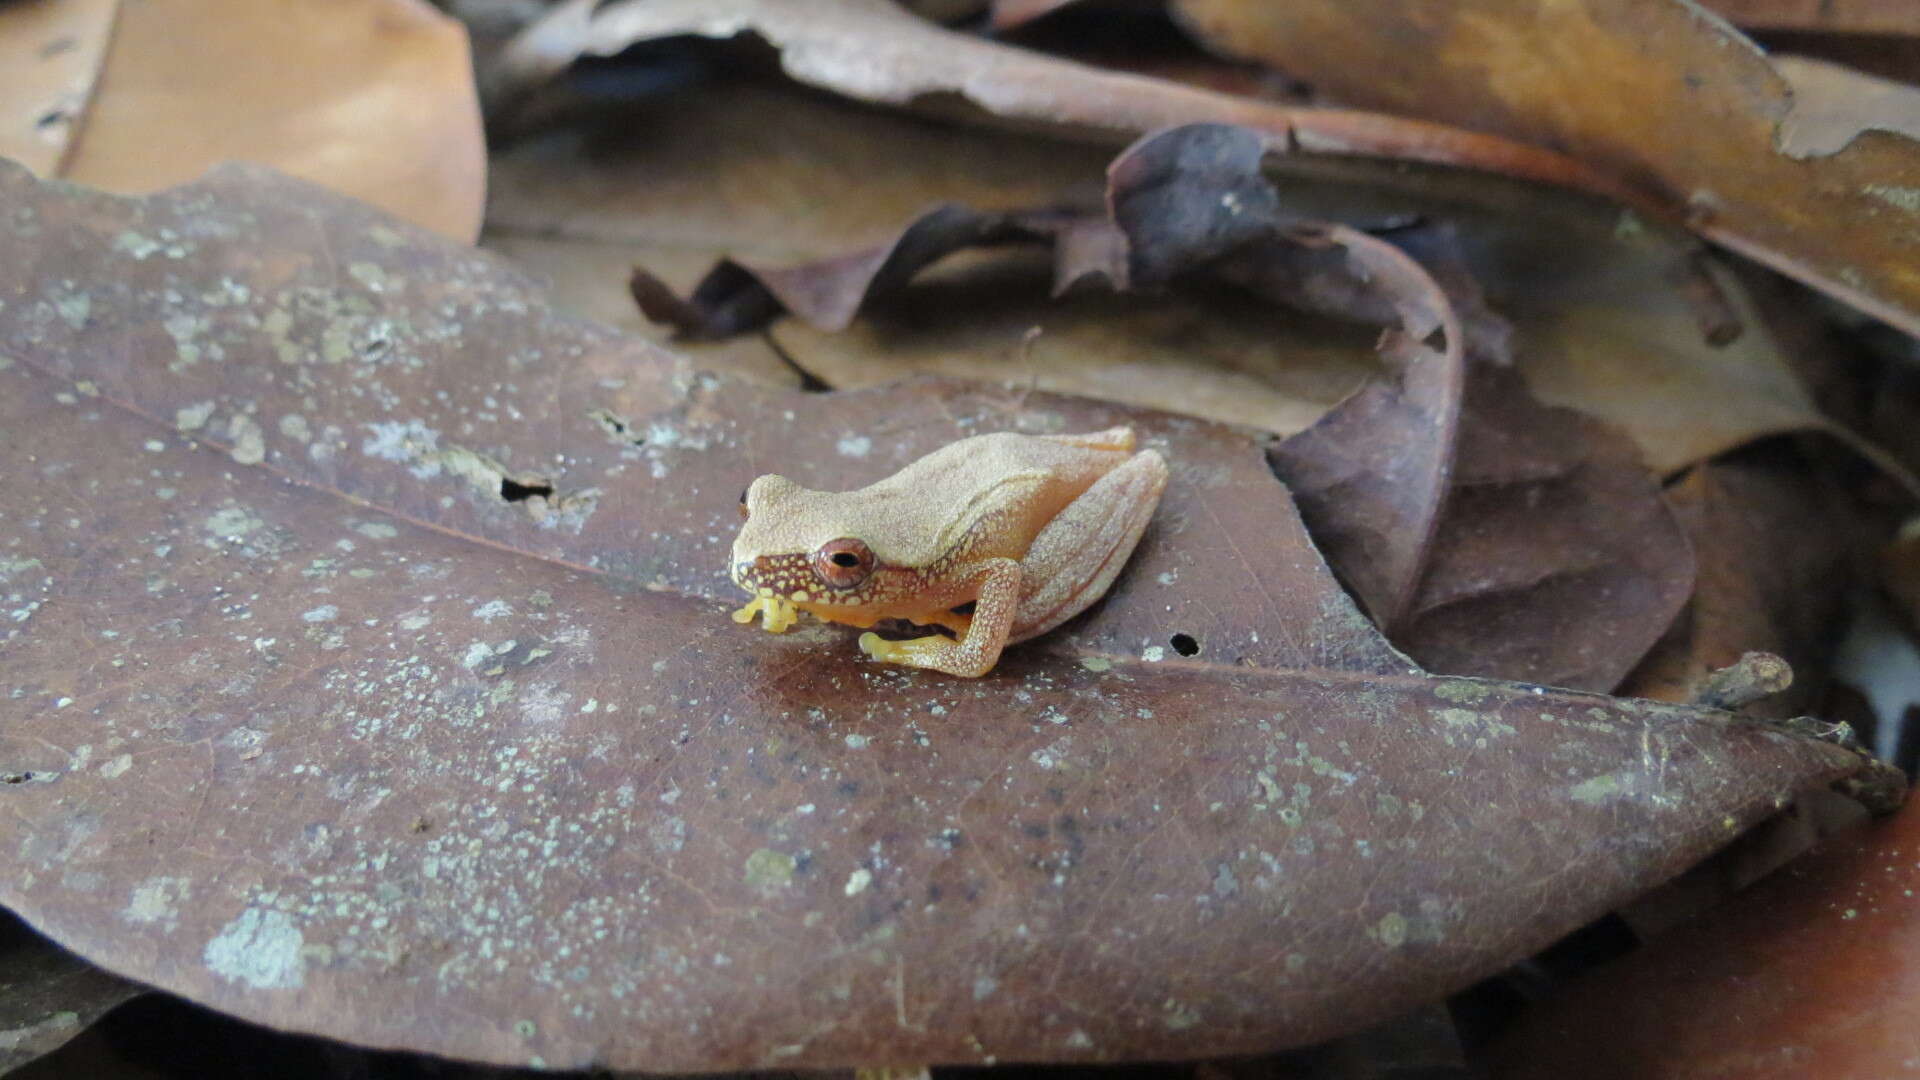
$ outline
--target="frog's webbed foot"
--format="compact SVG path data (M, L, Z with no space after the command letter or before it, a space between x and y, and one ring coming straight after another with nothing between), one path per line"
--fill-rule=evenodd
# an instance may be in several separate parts
M859 646L864 653L882 661L932 669L966 677L978 677L987 673L995 665L1006 642L1018 604L1022 575L1019 563L1011 559L993 559L983 566L975 609L961 639L956 641L937 634L901 641L888 641L871 632L860 635Z
M757 596L744 606L734 611L731 616L736 623L750 623L756 613L762 613L762 625L767 632L781 633L790 628L797 620L799 609L792 601L776 596Z

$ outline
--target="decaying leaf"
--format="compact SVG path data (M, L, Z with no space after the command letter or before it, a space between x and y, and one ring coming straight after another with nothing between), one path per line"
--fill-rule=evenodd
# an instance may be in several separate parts
M1048 396L1020 402L937 381L853 394L791 394L697 373L651 346L552 313L515 272L326 192L245 166L139 201L0 174L7 261L0 265L0 427L18 466L6 474L3 769L36 781L2 786L0 899L60 942L139 978L246 1017L347 1039L492 1061L678 1070L1009 1060L1137 1060L1264 1050L1361 1026L1506 964L1696 860L1800 790L1838 781L1892 796L1891 779L1809 725L1413 671L1355 611L1320 562L1254 444L1206 423ZM1124 579L1090 614L968 681L865 663L836 628L771 637L727 621L723 567L741 481L774 467L811 487L856 484L975 430L1085 430L1125 420L1168 454L1176 479Z
M1920 141L1871 130L1828 156L1803 160L1781 150L1775 140L1796 111L1792 91L1762 52L1727 24L1686 0L1581 0L1544 8L1485 0L1427 8L1382 0L1274 4L1245 0L1178 0L1173 6L1196 35L1228 54L1265 61L1347 101L1555 146L1616 176L1661 186L1699 233L1914 333L1920 333L1920 273L1915 273L1911 237L1920 226Z
M30 933L6 912L0 912L0 1076L53 1051L84 1031L107 1012L144 992L144 988L100 969ZM0 783L16 782L0 776Z
M887 243L922 209L948 201L1001 211L1084 201L1101 178L1101 156L1010 134L951 129L766 88L723 85L711 91L643 103L616 124L597 123L514 148L497 166L494 243L553 275L569 307L641 324L630 308L618 310L624 253L677 286L691 287L701 251L779 267ZM1283 157L1273 160L1288 208L1303 217L1360 223L1431 218L1453 225L1473 275L1514 325L1516 362L1541 400L1597 415L1633 435L1649 465L1664 475L1768 433L1827 426L1739 282L1699 256L1688 238L1550 190L1441 170L1409 170ZM788 318L770 330L782 353L833 387L860 388L916 372L989 378L1193 413L1289 435L1303 429L1378 370L1370 337L1351 328L1263 307L1222 289L1183 284L1162 295L1117 302L1086 288L1049 303L1049 271L1015 252L985 265L940 263L894 300L868 304L847 332L830 335ZM1693 268L1701 265L1736 332L1722 345L1703 333ZM791 375L769 356L741 365L711 352L758 344L743 338L691 346L700 360L791 384ZM861 198L840 197L857 177Z
M1910 806L1892 819L1830 839L1822 850L1794 862L1724 906L1616 964L1590 975L1541 1007L1494 1047L1491 1075L1507 1080L1535 1077L1569 1078L1743 1076L1760 1080L1811 1077L1892 1077L1911 1070L1916 997L1911 960L1920 943L1920 881L1920 806Z
M1366 560L1384 546L1412 564L1415 587L1400 617L1387 629L1396 644L1430 670L1490 675L1532 682L1597 689L1615 688L1667 628L1693 589L1694 560L1687 541L1633 447L1604 424L1571 411L1540 405L1510 370L1482 362L1470 366L1451 489L1426 544L1415 547L1394 531L1402 515L1380 516L1381 499L1346 503L1344 493L1395 483L1391 456L1426 449L1419 441L1394 436L1397 411L1382 412L1360 396L1329 414L1327 433L1313 428L1271 451L1281 478L1304 489L1302 510L1335 567L1357 590L1370 580ZM1343 454L1334 435L1353 440ZM1375 464L1367 451L1390 458Z
M779 49L783 69L797 81L868 101L904 106L922 98L954 95L1000 118L1078 134L1125 138L1183 123L1226 123L1263 130L1280 145L1318 151L1466 165L1627 200L1643 202L1643 194L1553 151L1481 134L1387 115L1332 109L1298 109L1143 77L1115 73L945 30L886 0L653 0L607 3L596 0L566 0L502 50L490 96L504 99L554 76L582 55L612 55L638 42L688 36L730 38L750 31Z
M1784 717L1807 711L1820 700L1850 581L1849 543L1858 533L1832 494L1797 456L1781 447L1759 447L1747 453L1702 464L1668 489L1668 499L1690 540L1698 565L1697 587L1678 619L1621 690L1632 695L1674 701L1695 701L1710 672L1734 664L1746 651L1761 650L1787 658L1796 675L1793 687L1750 705L1757 714Z
M57 175L100 69L120 0L36 0L0 5L0 158L9 158L42 175Z
M192 180L222 160L260 162L364 200L456 239L471 241L479 234L486 173L485 152L465 29L423 0L150 0L122 5L84 122L59 171L64 178L110 190L141 194Z

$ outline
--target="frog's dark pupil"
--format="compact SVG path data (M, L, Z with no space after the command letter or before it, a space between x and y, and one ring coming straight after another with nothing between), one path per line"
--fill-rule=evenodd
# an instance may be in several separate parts
M831 556L831 561L838 566L847 568L856 567L859 563L858 557L852 553L843 551L835 553Z

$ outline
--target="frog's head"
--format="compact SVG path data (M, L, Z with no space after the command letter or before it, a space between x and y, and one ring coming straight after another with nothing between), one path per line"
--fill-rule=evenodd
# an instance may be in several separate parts
M876 602L886 591L887 570L866 541L848 531L851 526L844 519L844 500L835 494L811 491L775 474L760 477L742 494L741 507L745 520L731 552L730 576L736 584L762 601L771 618L778 614L783 622L791 622L791 606L807 609L857 607Z

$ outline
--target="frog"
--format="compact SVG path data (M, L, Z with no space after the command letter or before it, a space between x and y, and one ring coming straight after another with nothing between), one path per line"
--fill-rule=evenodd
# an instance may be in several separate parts
M867 630L857 641L862 653L876 660L967 677L983 677L996 666L1006 646L1046 634L1088 608L1108 591L1137 546L1160 501L1169 476L1166 460L1156 449L1136 449L1134 429L1123 426L1085 434L1032 435L1014 432L985 433L946 444L869 486L845 492L814 491L774 473L755 478L740 497L743 524L731 549L730 578L753 598L731 616L746 625L759 614L764 631L783 633L805 614ZM869 629L885 618L952 631L890 641Z

